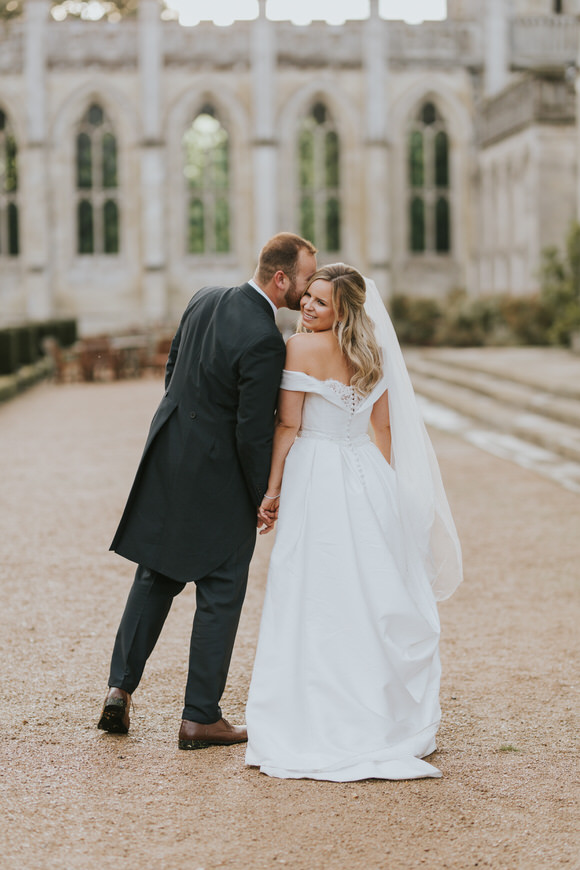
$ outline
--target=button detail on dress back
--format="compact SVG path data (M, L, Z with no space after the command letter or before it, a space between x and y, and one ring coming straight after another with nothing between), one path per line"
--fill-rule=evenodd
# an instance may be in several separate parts
M339 397L350 413L354 414L356 411L363 398L363 397L356 393L355 389L351 385L347 385L337 380L329 379L326 382L332 391Z

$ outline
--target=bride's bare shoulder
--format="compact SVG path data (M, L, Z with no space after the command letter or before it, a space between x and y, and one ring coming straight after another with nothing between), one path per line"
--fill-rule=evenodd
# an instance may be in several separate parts
M290 336L287 341L287 348L297 346L312 349L320 347L325 347L332 343L337 343L331 330L324 330L326 331L296 333Z
M328 346L328 337L321 333L297 333L288 340L286 347L286 359L285 368L289 370L300 371L310 374L312 365Z

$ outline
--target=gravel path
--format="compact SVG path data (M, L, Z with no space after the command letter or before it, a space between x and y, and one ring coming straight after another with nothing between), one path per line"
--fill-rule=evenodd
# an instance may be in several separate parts
M107 550L122 508L161 389L158 380L91 385L43 385L0 408L0 468L2 487L0 538L2 696L0 741L0 866L30 868L137 868L258 870L284 865L297 870L409 870L413 868L490 868L494 870L578 868L578 671L580 497L545 479L440 432L433 435L464 548L467 580L452 600L442 604L443 721L434 762L443 770L443 779L397 783L376 781L342 784L273 780L243 766L244 747L215 748L189 753L176 750L194 596L191 588L178 597L137 694L130 737L111 736L96 730L114 634L133 574L132 566ZM232 721L242 721L255 644L271 537L260 538L223 707Z

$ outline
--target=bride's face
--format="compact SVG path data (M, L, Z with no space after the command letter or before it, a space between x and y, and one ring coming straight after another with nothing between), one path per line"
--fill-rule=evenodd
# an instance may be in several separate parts
M316 279L302 296L300 302L303 326L314 332L325 331L332 329L335 319L335 315L332 303L332 287L331 283L322 279Z

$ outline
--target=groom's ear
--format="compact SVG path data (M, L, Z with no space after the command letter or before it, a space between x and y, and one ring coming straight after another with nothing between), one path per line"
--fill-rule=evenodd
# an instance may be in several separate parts
M274 273L273 279L277 288L281 290L285 290L286 288L285 283L287 279L286 273L282 270L279 270Z

